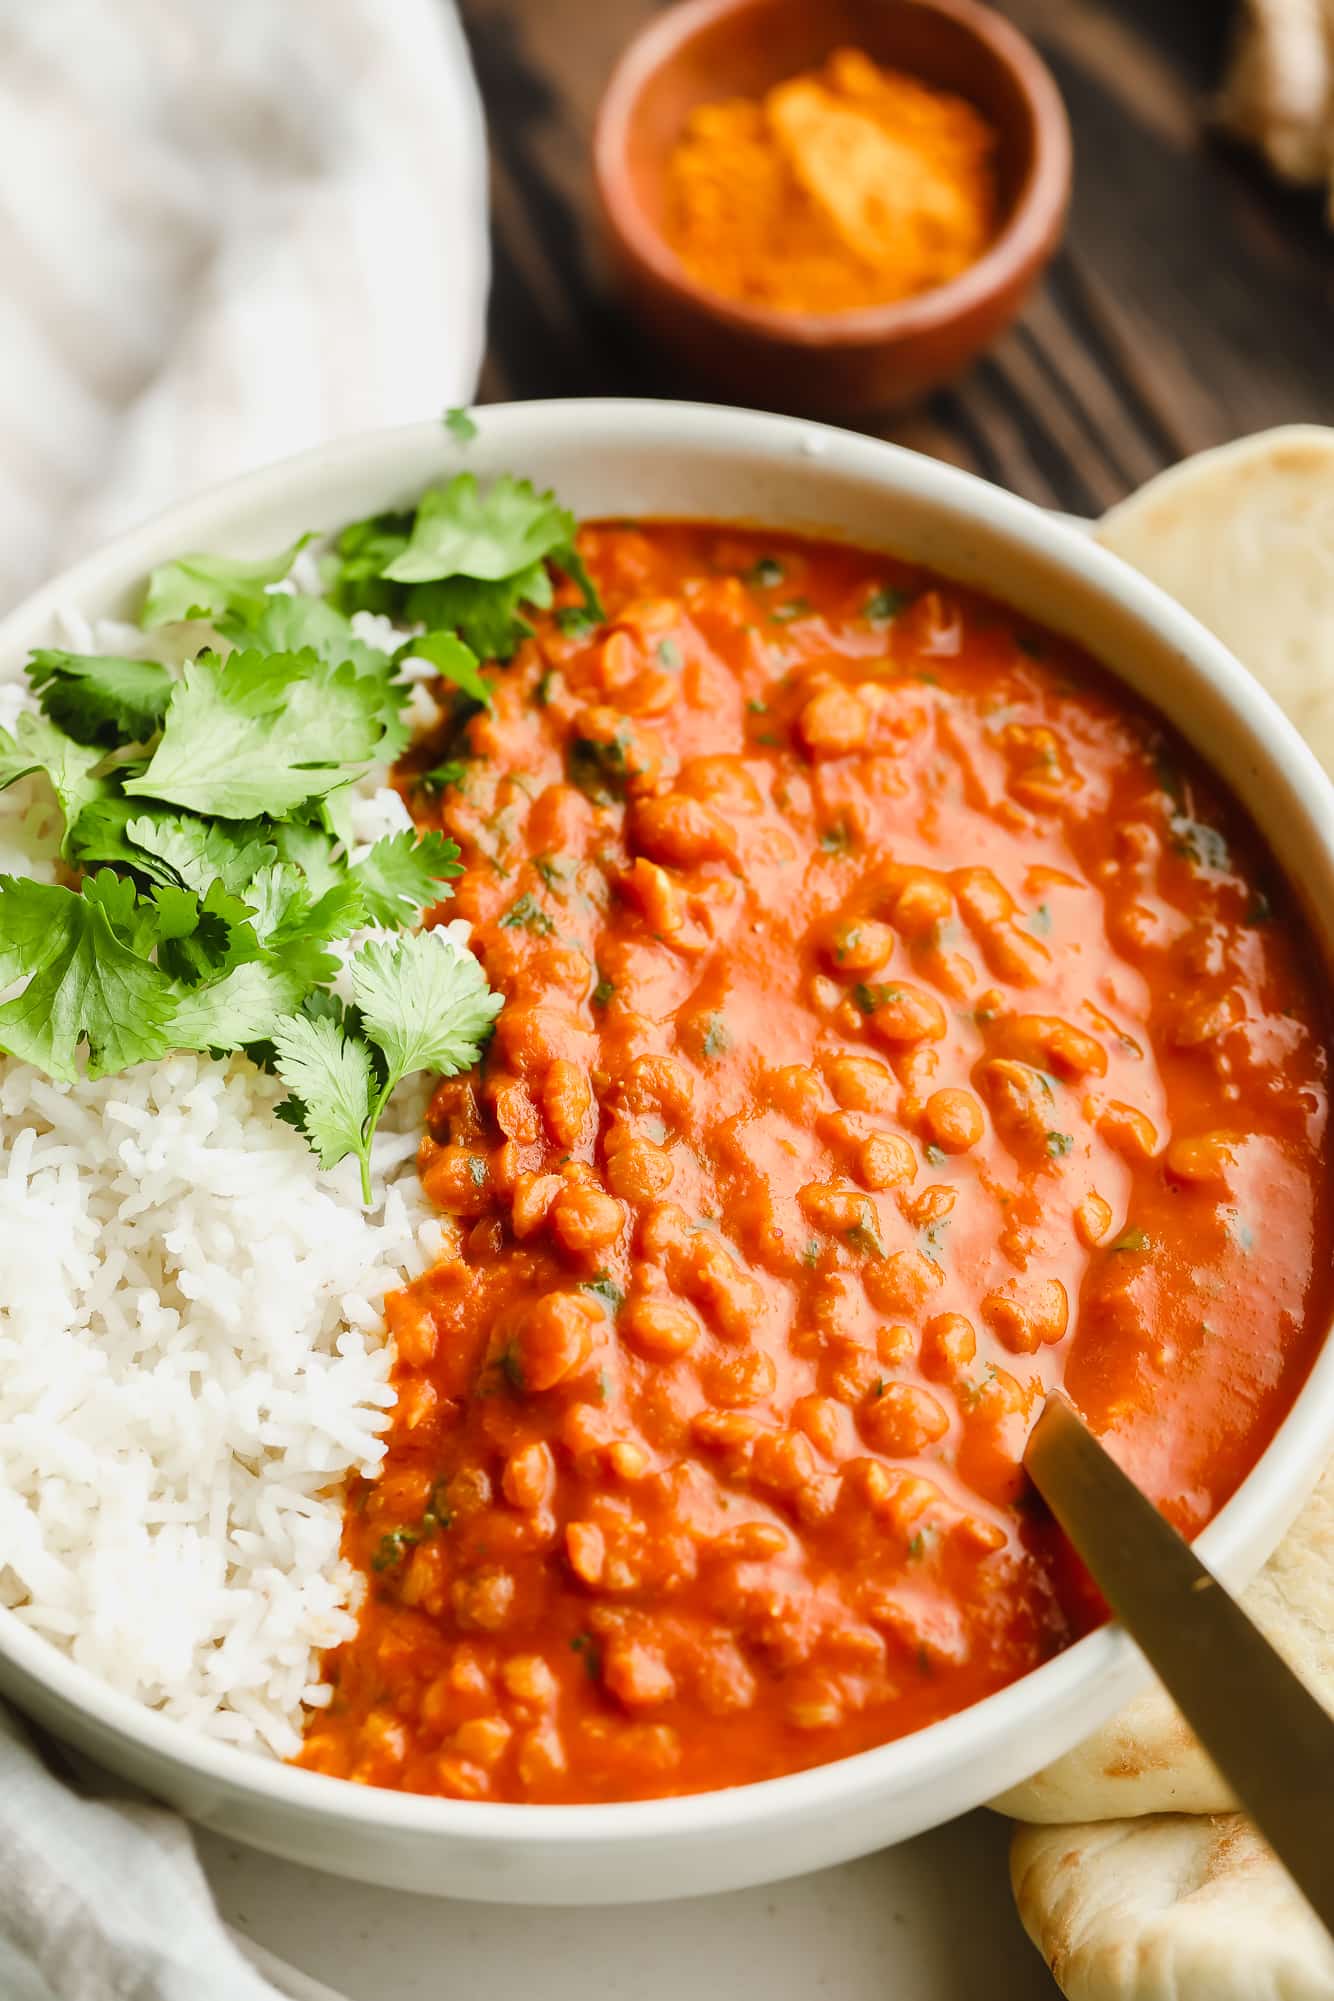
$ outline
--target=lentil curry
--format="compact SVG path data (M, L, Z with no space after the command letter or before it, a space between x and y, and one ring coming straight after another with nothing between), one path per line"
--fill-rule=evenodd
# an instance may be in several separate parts
M478 1800L589 1801L690 1792L765 1778L868 1748L951 1713L1033 1668L1100 1616L1023 1488L1021 1449L1046 1387L1060 1381L1178 1527L1198 1530L1246 1474L1298 1390L1329 1316L1330 1196L1324 1161L1326 1027L1310 943L1273 888L1259 841L1187 752L1077 651L983 598L868 552L706 525L586 527L579 545L610 615L604 626L573 605L548 613L477 709L401 778L417 819L457 838L466 867L456 907L505 1006L481 1069L437 1088L420 1162L426 1189L458 1225L457 1253L390 1300L398 1398L384 1472L350 1496L344 1550L368 1585L357 1636L325 1660L334 1700L311 1724L301 1763L365 1782Z

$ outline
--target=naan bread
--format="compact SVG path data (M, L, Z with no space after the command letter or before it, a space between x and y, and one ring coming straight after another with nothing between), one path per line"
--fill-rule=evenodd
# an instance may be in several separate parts
M1291 426L1270 431L1192 458L1159 476L1104 517L1097 534L1104 544L1167 590L1221 638L1279 703L1330 771L1334 771L1334 430L1313 426Z
M1334 2001L1334 1945L1272 1854L1242 1815L1211 1817L1173 1815L1056 1827L1020 1827L1011 1850L1012 1887L1024 1926L1069 2001Z
M1073 1750L989 1803L997 1810L1026 1821L1060 1823L1162 1813L1214 1813L1232 1810L1237 1802L1164 1690L1156 1685Z
M1021 1820L1043 1822L1093 1821L1159 1813L1218 1813L1236 1806L1231 1793L1162 1689L1155 1687L1066 1755L990 1803ZM1270 1560L1241 1598L1248 1611L1310 1689L1334 1714L1334 1462L1330 1462L1317 1489Z

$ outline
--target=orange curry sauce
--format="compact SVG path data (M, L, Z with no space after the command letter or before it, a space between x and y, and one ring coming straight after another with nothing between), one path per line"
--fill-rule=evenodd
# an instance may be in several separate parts
M1183 1530L1203 1525L1252 1465L1301 1384L1330 1311L1325 1019L1310 940L1271 886L1261 844L1186 751L1079 653L989 601L867 552L705 525L590 526L580 542L612 620L595 631L557 612L492 680L495 705L415 764L460 760L443 794L402 779L417 818L457 837L468 871L440 917L463 915L505 1008L480 1072L439 1086L420 1159L426 1190L458 1224L458 1252L390 1301L398 1397L383 1474L351 1493L344 1549L369 1586L357 1636L326 1659L334 1701L311 1721L302 1763L374 1784L476 1799L579 1802L688 1792L755 1780L862 1750L957 1710L1051 1656L1098 1614L1024 1492L1017 1462L1044 1389L1059 1381Z

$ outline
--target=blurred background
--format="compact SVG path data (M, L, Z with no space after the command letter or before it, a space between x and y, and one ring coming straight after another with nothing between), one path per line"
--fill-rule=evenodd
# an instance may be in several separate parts
M0 0L0 518L0 608L121 528L190 491L340 434L425 418L465 401L606 394L805 404L965 466L1045 505L1092 516L1184 454L1279 423L1332 421L1330 184L1334 169L1334 0L1005 0L998 10L945 0L687 0L279 0ZM735 302L686 277L669 225L684 212L676 170L692 110L737 97L744 120L797 74L810 108L823 64L840 42L966 101L994 131L999 235L949 283L915 282L873 308L883 339L831 326L826 281L807 282L799 308L737 350ZM917 229L921 181L888 166L913 136L893 118L861 148L824 176L845 223ZM725 148L711 156L707 227L737 228L765 165L747 181ZM799 216L769 213L771 264L798 252ZM916 155L937 199L963 198L940 161ZM639 319L627 311L606 252L637 284ZM610 240L602 222L608 185L625 196ZM688 373L682 356L719 361L730 340L732 367ZM831 167L836 135L807 129ZM594 172L594 135L604 100L602 162Z
M922 407L864 427L967 467L1042 504L1094 515L1170 461L1235 436L1286 421L1334 422L1334 264L1323 193L1284 185L1256 153L1219 133L1212 115L1238 19L1225 0L1005 0L1000 11L1032 38L1055 76L1068 108L1074 148L1074 189L1066 240L1018 325L956 384L931 394ZM492 179L494 264L482 398L610 394L674 396L698 387L639 341L606 291L588 146L600 93L625 42L659 11L649 0L459 0L488 118Z

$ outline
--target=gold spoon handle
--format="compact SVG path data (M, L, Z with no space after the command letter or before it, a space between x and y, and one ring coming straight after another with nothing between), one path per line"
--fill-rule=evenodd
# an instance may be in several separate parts
M1120 1621L1140 1647L1220 1771L1328 1930L1334 1937L1334 1721L1170 1524L1118 1466L1064 1397L1052 1393L1028 1441L1025 1468Z

